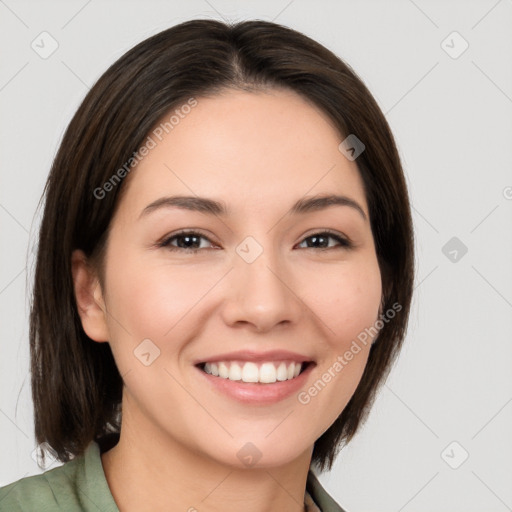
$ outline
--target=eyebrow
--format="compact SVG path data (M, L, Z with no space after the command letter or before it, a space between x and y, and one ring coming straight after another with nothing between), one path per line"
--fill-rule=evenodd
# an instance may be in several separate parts
M229 210L224 202L197 196L172 196L160 198L147 205L141 213L139 219L158 209L174 207L212 215L225 216L229 215ZM321 210L335 206L345 206L350 207L358 211L362 218L366 221L367 217L363 209L355 200L343 195L334 195L330 194L311 197L300 198L291 208L289 212L293 215L299 215Z

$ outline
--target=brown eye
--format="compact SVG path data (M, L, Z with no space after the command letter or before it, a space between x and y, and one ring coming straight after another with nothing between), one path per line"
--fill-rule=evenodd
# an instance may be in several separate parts
M311 235L305 239L301 244L305 242L307 243L307 246L303 248L309 248L330 249L340 247L348 248L353 245L346 239L336 234L326 231ZM329 245L329 240L335 240L337 243L337 245Z
M188 231L190 232L182 232L171 236L167 238L159 244L159 247L165 247L172 251L181 250L188 252L196 252L206 247L201 247L201 240L206 240L211 243L211 241L206 237L196 232ZM173 244L174 241L176 241L176 245Z
M205 236L197 232L189 231L184 231L173 235L163 240L158 247L164 247L172 251L196 252L209 247L201 246L201 241L205 240L211 244L213 243ZM302 241L300 245L306 242L307 246L301 248L312 249L318 249L323 250L339 248L348 248L352 247L352 243L348 240L334 233L327 231L323 231L309 236ZM334 245L329 242L332 240L336 241Z

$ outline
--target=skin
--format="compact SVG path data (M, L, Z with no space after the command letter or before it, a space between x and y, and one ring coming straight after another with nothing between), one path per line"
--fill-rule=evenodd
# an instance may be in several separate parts
M307 390L350 346L360 332L377 321L382 292L381 280L362 182L355 161L349 161L337 148L343 139L324 113L295 93L284 89L250 93L230 90L210 98L198 97L198 105L143 159L127 178L125 193L114 216L107 249L105 282L101 285L80 249L72 257L76 297L83 328L92 341L109 343L124 381L122 429L119 444L101 456L108 485L121 511L163 510L244 512L301 511L314 442L339 416L357 387L368 359L369 343L305 406L294 395L270 406L243 405L205 385L192 362L218 354L239 349L269 350L284 349L308 355L317 363L303 389ZM159 198L176 194L193 195L224 201L232 213L223 217L176 208L163 208L139 218L146 205ZM287 212L300 197L339 193L356 201L366 214L366 220L354 207L335 206L293 217ZM187 253L182 238L172 242L177 252L156 243L183 228L200 230L200 252ZM264 248L262 254L250 265L236 253L237 246L250 235ZM147 367L133 353L143 339L151 339L161 354ZM346 248L330 237L316 248L309 237L328 228L353 241L354 247ZM247 467L236 454L249 441L263 454L255 466Z

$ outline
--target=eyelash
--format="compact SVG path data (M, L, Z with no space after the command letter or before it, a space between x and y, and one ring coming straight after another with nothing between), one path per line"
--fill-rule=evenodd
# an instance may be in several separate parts
M170 242L175 239L182 237L193 236L207 240L212 243L210 239L198 232L185 230L175 234L170 237L164 239L162 242L158 243L158 247L162 248L166 248L171 251L183 251L189 253L197 253L205 248L186 248L171 246ZM330 247L324 247L316 248L321 251L324 251L338 248L347 249L353 248L353 243L347 239L342 237L336 233L329 230L325 230L313 234L303 239L300 243L301 244L306 240L324 235L327 235L326 238L331 238L336 240L339 244L338 246ZM303 249L316 249L313 247L306 247Z

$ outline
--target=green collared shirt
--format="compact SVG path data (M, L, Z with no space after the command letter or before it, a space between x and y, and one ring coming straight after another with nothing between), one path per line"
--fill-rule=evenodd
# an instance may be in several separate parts
M103 469L101 458L100 446L93 441L82 455L58 467L37 475L26 477L0 488L0 512L120 512L110 491ZM309 471L307 479L305 498L305 504L308 512L345 512L322 487L313 472Z

